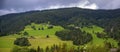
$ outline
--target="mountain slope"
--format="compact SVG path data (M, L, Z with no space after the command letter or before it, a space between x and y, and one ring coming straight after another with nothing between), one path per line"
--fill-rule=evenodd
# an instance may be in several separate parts
M108 35L110 35L110 37L114 37L113 36L109 34L113 33L115 32L116 34L114 34L118 37L120 37L120 35L117 34L119 33L120 33L119 27L120 25L118 25L120 21L120 9L112 10L92 10L88 9L74 8L63 8L61 9L46 10L40 11L33 11L21 13L11 14L0 16L0 36L8 35L10 34L17 33L25 28L25 26L32 23L32 22L37 23L47 23L49 22L54 25L60 25L64 27L68 25L73 24L76 26L82 27L84 26L88 26L95 25L105 28L105 33L106 31ZM112 33L111 30L112 26L114 31Z

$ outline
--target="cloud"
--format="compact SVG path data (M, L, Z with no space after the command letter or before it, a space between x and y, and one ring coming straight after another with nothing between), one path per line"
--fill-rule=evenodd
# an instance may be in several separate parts
M98 7L95 3L91 3L87 0L85 0L81 3L80 1L77 5L77 7L82 8L94 9L98 9Z
M84 1L79 1L76 3L72 3L68 5L59 5L61 4L53 5L48 6L50 7L43 8L39 7L35 8L35 10L39 10L50 9L56 9L60 8L73 7L85 8L90 9L95 9L93 10L98 9L98 7L95 3L91 3L87 0L82 0Z
M0 15L7 14L13 12L11 13L15 12L15 13L19 12L23 12L33 10L39 10L54 9L62 8L71 7L77 7L82 8L95 9L93 10L98 9L115 9L120 8L120 2L119 4L120 0L0 0L1 4L0 2Z
M120 8L120 0L89 0L90 3L95 3L99 8L100 9L115 9Z
M11 13L16 13L18 12L13 9L9 9L11 10L0 10L0 15L3 15Z

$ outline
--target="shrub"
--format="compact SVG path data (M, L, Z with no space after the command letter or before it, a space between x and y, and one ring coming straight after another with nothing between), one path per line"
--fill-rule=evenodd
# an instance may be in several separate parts
M15 45L22 46L30 46L32 44L30 44L28 39L24 37L20 38L17 38L14 42Z

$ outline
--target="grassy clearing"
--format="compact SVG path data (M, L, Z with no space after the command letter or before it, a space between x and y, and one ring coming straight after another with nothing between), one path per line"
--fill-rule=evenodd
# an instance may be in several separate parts
M55 32L58 31L62 30L64 29L60 26L54 26L53 29L48 29L47 27L49 26L46 24L36 24L32 23L31 25L27 25L24 30L24 31L20 31L22 32L26 31L27 32L29 33L29 36L34 36L35 38L36 39L32 39L30 38L29 40L31 44L31 46L29 47L36 48L39 46L42 48L45 48L47 46L52 46L54 44L60 44L65 43L70 46L73 45L72 42L73 41L64 41L60 40L56 35L55 37ZM19 37L21 37L21 35L13 34L15 35L12 35L0 37L0 52L10 52L11 48L15 46L13 44L15 39ZM34 30L30 27L33 26L35 26L36 30ZM38 30L38 28L42 28L43 26L44 30ZM50 38L46 38L46 35L49 35Z
M10 52L12 48L14 45L13 43L17 36L18 38L18 35L13 35L15 36L11 35L8 35L10 36L6 36L0 37L0 52Z
M55 32L58 31L62 30L64 29L60 26L54 26L54 28L52 29L47 29L48 25L46 24L36 24L32 23L31 25L27 25L24 30L24 31L20 31L22 32L26 31L27 32L29 33L29 36L33 36L36 38L34 39L29 39L29 40L32 45L32 46L29 47L36 48L38 47L36 46L40 46L41 48L45 48L46 46L50 46L54 44L58 44L67 43L68 46L76 46L72 44L72 41L64 41L60 40L56 35L55 37ZM93 40L94 41L92 41L85 45L90 46L103 46L103 44L105 40L97 37L95 33L98 32L103 32L103 29L97 26L93 26L93 28L84 27L83 26L82 31L85 31L92 34ZM15 46L13 44L14 40L18 37L21 37L21 35L13 34L15 35L12 35L0 37L0 52L10 52L11 48ZM117 47L117 41L116 41L111 38L110 37L107 41L111 42L113 44ZM35 26L35 27L37 30L33 30L31 27L31 26ZM39 29L37 28L42 28L43 26L44 30L38 30ZM46 35L49 35L50 37L51 38L46 38ZM94 30L94 34L93 32Z
M0 37L0 48L10 48L14 46L13 41L14 43L14 40L18 37L20 37L20 35L13 34L15 35L11 35Z
M55 37L55 32L58 31L62 30L64 29L60 26L54 26L53 29L48 29L47 27L49 26L46 24L36 24L32 23L32 24L25 27L24 31L28 32L30 36L35 36L35 39L29 39L31 44L33 45L30 47L35 47L36 48L39 44L40 47L45 48L46 46L50 46L54 44L58 44L67 43L68 45L72 45L72 41L64 41L60 40L56 35ZM36 30L34 30L30 27L33 26L35 26ZM42 28L43 26L44 30L38 30L38 28ZM46 38L46 37L48 34L50 38Z
M71 46L72 45L72 41L62 41L56 37L46 38L41 38L39 37L35 39L29 39L32 45L31 47L37 48L37 46L39 46L43 48L46 48L48 46L52 46L54 44L59 44L57 45L64 43L65 43Z
M25 27L24 31L28 32L30 34L28 35L35 36L44 36L48 35L52 36L53 35L54 37L55 32L58 31L62 30L64 29L60 26L55 26L53 27L55 28L51 29L46 28L49 26L46 24L36 24L32 23L32 24ZM31 26L35 26L36 30L32 29ZM43 26L44 30L38 30L38 28L42 28Z
M11 48L0 48L0 52L10 52L11 50Z
M101 28L97 26L93 26L93 28L90 28L86 27L82 28L82 30L87 32L91 34L92 34L93 40L89 43L85 45L89 46L93 45L96 46L94 45L99 46L103 46L104 44L105 39L99 38L97 37L95 33L99 32L103 32L104 29ZM107 41L111 43L116 47L117 47L117 43L119 43L117 41L111 38L107 38L109 39Z

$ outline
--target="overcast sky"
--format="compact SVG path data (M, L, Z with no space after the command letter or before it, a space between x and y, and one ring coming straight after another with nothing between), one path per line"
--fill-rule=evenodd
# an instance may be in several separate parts
M39 10L54 9L60 8L73 7L86 8L91 9L95 9L93 10L100 9L115 9L120 8L120 0L0 0L0 15L2 15L10 13L15 13L28 11L33 10Z

